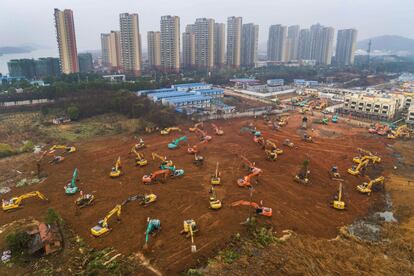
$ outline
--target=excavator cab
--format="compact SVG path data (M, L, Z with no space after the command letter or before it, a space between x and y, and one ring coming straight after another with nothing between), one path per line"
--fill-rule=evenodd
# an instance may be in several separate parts
M191 235L191 232L194 233L198 232L199 230L197 225L195 221L196 220L190 219L186 220L185 220L183 224L183 231L182 229L181 234L186 234L186 236L188 239Z
M294 143L289 140L290 139L285 139L283 143L283 145L287 146L291 148L295 147L294 146Z
M270 217L272 216L272 208L266 207L258 207L260 208L256 208L256 214L259 215Z
M277 153L274 151L269 150L265 150L267 160L274 161L278 160L277 159Z
M121 205L116 205L105 217L105 218L99 221L96 226L92 227L91 230L91 234L96 237L102 236L103 235L109 232L111 229L108 224L108 221L115 213L117 216L118 221L121 214L121 209L122 209Z
M75 203L79 208L83 208L92 204L95 199L95 196L92 194L83 194L82 190L81 192L81 196L76 199Z

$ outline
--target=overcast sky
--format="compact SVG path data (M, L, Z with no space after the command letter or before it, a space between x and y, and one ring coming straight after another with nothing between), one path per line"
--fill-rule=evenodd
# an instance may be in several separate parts
M146 32L150 30L159 30L159 20L162 15L178 15L181 19L181 32L187 23L192 23L196 18L203 17L213 18L218 22L225 22L228 16L243 16L243 24L252 22L260 25L260 34L259 39L260 43L266 42L269 25L274 24L292 25L297 24L304 28L318 22L324 25L332 26L336 29L347 28L356 28L359 32L358 40L385 34L393 34L414 38L414 0L110 0L0 0L0 46L14 46L27 43L33 43L50 47L56 47L53 13L54 8L64 9L68 8L73 10L76 30L78 51L100 49L100 33L119 29L119 14L123 12L138 13L140 17L140 31L146 46Z

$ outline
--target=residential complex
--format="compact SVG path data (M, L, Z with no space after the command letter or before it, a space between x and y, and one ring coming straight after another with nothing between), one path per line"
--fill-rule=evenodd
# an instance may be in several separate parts
M342 30L338 30L337 37L336 51L335 58L336 64L341 65L352 65L354 62L354 54L356 49L357 37L357 30L355 29L346 29Z
M311 25L310 32L310 39L311 59L316 60L316 63L329 65L331 62L333 51L334 29L331 27L326 27L319 24Z
M184 32L182 36L182 42L183 46L182 57L183 58L182 63L183 68L194 68L195 66L195 40L195 36L194 32Z
M225 56L226 47L225 24L223 23L215 23L215 27L214 34L215 38L214 39L214 62L216 67L220 68L224 66L226 62L226 54Z
M161 33L158 31L150 31L147 33L147 37L148 57L148 61L150 68L155 69L160 69L161 65Z
M105 33L101 34L101 45L102 59L102 63L105 67L109 67L111 71L118 71L121 67L121 56L120 35L120 31L112 31L109 33Z
M63 10L55 9L54 12L54 17L56 30L56 34L59 52L61 72L65 74L75 73L79 72L79 66L78 61L76 39L74 23L73 14L72 10L68 9Z
M199 68L214 68L214 37L215 23L214 19L206 18L198 18L194 24L195 44L195 66Z
M278 25L272 25L269 29L269 33L267 53L268 60L273 61L286 61L286 56L285 51L287 34L287 30L286 26Z
M121 13L120 16L120 35L121 57L121 66L124 72L131 75L139 76L141 72L141 39L139 29L139 18L138 14Z
M168 16L162 16L160 21L161 39L160 41L161 45L161 69L165 71L178 72L180 69L180 18L177 16L166 15Z
M246 67L254 67L257 61L258 43L259 30L259 26L252 23L247 24L243 24L242 27L241 50L241 66Z
M299 56L298 55L299 42L300 26L298 25L292 25L294 26L289 26L287 32L287 38L285 55L287 60L290 61L294 60L298 60Z
M60 64L58 58L39 58L38 60L30 59L13 59L8 62L8 68L10 77L21 78L25 78L29 80L35 79L39 79L44 77L57 76L61 74Z
M241 50L241 39L242 21L242 17L235 17L233 16L228 18L227 25L227 66L234 68L240 68Z

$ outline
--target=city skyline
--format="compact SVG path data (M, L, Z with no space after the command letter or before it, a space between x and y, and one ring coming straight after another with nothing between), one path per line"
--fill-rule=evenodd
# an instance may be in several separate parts
M77 33L78 51L95 50L100 48L100 39L93 39L107 30L118 30L118 14L127 12L140 14L140 33L145 34L149 31L158 29L159 19L162 15L174 14L180 17L182 27L193 22L197 18L213 18L217 22L226 22L226 18L233 15L243 17L243 22L254 22L261 27L259 37L259 47L262 51L267 39L269 26L274 24L291 25L300 25L302 29L319 22L323 25L332 27L337 30L354 28L358 30L358 36L360 40L378 35L391 34L414 37L414 31L409 28L410 24L399 24L402 19L414 21L409 15L409 8L404 7L412 5L399 0L388 3L382 0L383 5L376 3L376 16L364 17L364 13L373 13L370 1L359 1L358 4L347 1L327 1L317 0L310 3L306 1L291 3L287 1L279 1L275 3L266 0L256 4L250 3L236 2L232 0L224 2L212 1L203 2L195 1L188 3L181 1L176 1L180 5L158 5L146 0L140 2L124 1L115 6L93 0L86 3L79 1L61 1L58 5L51 1L21 1L25 8L21 11L15 7L15 1L5 0L2 4L3 15L0 19L0 23L7 25L12 18L18 17L22 19L14 23L14 29L4 28L0 31L0 35L8 39L2 39L0 46L13 46L30 43L51 47L55 46L54 30L50 23L53 19L50 10L57 7L61 9L72 9L75 15L75 28ZM36 18L32 18L23 11L31 9ZM312 8L312 13L308 14L308 8L320 6L324 4L323 9ZM278 12L277 17L271 12L273 8L277 8ZM390 17L387 14L398 14L400 18ZM141 48L147 49L146 38ZM90 9L95 9L94 14L89 13ZM229 11L226 7L234 7ZM33 26L37 28L33 33ZM290 11L295 16L289 15ZM90 24L92 19L95 24Z

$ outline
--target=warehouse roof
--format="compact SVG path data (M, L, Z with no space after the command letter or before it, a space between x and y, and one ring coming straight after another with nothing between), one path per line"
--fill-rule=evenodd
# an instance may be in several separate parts
M179 103L191 101L198 101L207 100L211 100L211 97L198 95L193 95L189 96L177 97L165 99L167 102L174 103Z

